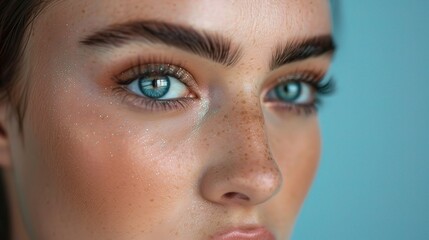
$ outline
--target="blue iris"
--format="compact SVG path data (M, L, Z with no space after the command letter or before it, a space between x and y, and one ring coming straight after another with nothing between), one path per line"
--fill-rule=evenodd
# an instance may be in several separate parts
M293 102L299 98L301 96L302 92L302 84L299 82L294 82L292 81L290 82L278 85L274 90L277 97L281 100L287 102Z
M171 82L170 83L170 78L167 76L156 76L152 77L148 77L142 78L138 80L138 85L139 89L145 96L150 98L157 99L161 98L167 94L170 88Z

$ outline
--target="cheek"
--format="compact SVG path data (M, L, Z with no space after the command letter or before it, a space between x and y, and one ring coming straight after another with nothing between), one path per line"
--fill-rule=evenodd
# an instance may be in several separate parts
M283 227L284 231L290 232L296 217L310 187L317 169L320 155L320 136L318 122L316 116L309 116L297 117L290 116L286 119L273 125L268 124L267 127L268 136L273 155L283 176L283 184L279 192L274 198L270 205L267 206L266 218L275 218L277 223L281 226L289 226L290 230Z
M25 185L44 189L42 194L38 191L24 190L33 202L31 208L33 218L37 219L43 216L44 222L35 220L35 229L46 232L53 231L52 224L60 224L65 221L75 229L86 229L91 228L94 235L114 235L125 229L153 229L153 224L160 224L159 219L168 219L168 214L178 205L183 204L176 199L194 186L191 180L198 177L192 169L196 169L190 162L197 163L191 153L193 147L179 144L188 131L186 123L182 124L181 130L167 129L172 124L161 124L155 121L146 121L133 115L110 104L108 100L81 94L84 90L77 87L68 89L68 93L60 91L53 95L53 91L47 90L43 98L34 97L34 105L42 105L45 109L30 110L28 117L39 124L30 123L27 132L27 145L31 147L22 159L32 162L32 167L23 163L24 175L28 174ZM66 231L73 236L73 229L56 231ZM67 226L56 226L60 229ZM40 223L44 226L36 226Z

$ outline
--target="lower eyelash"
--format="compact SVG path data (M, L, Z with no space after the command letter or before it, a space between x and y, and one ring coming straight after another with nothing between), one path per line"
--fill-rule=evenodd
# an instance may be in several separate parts
M303 115L307 116L317 112L320 104L320 100L316 98L315 103L307 104L288 104L280 103L270 102L270 106L271 108L275 108L281 111L294 112L299 115L303 114Z
M185 98L166 100L154 99L142 97L129 92L128 90L121 86L113 89L114 94L121 97L122 101L124 102L141 108L142 107L147 110L152 111L157 111L161 110L166 111L178 111L187 109L191 103L196 99L192 98Z

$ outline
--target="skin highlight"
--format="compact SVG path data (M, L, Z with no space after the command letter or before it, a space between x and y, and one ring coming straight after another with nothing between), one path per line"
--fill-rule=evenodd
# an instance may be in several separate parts
M303 71L327 71L331 60L330 53L289 63L272 70L270 62L278 47L302 39L331 34L328 1L269 1L265 3L241 1L180 1L155 1L129 0L125 1L103 0L62 0L45 9L35 20L23 59L24 83L28 89L28 106L21 136L18 120L7 103L2 105L2 124L7 134L8 160L2 161L11 203L15 239L209 239L217 233L233 227L248 226L263 226L273 233L276 239L288 239L296 217L316 172L320 151L319 127L316 114L303 114L290 108L283 108L264 102L263 97L278 81L280 77ZM94 49L82 47L80 41L94 32L116 24L144 20L154 20L226 36L240 51L240 58L234 65L226 66L182 49L158 43L150 44L138 41L107 49ZM128 69L143 62L179 65L191 75L197 86L192 89L195 99L187 103L185 108L172 111L151 111L127 100L123 92L114 91L119 85L112 79Z

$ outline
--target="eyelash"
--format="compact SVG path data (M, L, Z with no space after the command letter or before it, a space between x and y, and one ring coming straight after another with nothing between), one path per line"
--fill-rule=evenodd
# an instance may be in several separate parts
M172 111L185 110L200 97L195 93L196 83L191 74L180 64L165 64L165 62L174 62L172 61L160 61L160 59L151 59L145 63L140 58L136 63L132 63L132 67L112 79L120 86L113 88L115 95L121 96L123 101L139 107L142 107L150 111ZM307 104L293 104L282 102L275 103L268 101L264 98L264 102L270 102L274 108L278 108L282 111L293 111L298 114L309 115L317 111L322 104L321 96L333 94L335 90L335 82L333 78L329 78L325 81L323 81L326 72L316 70L310 71L297 71L285 77L281 77L277 80L275 85L270 87L269 91L281 83L287 83L292 81L305 83L310 85L313 88L315 95L314 101ZM194 96L181 98L164 100L140 96L129 91L126 86L137 79L148 76L149 73L154 73L158 75L169 75L174 77L181 81L187 87L189 88Z
M310 115L318 111L320 107L323 103L321 96L327 96L335 93L335 81L333 77L325 78L325 71L318 70L314 70L310 71L306 70L307 71L297 71L285 77L281 77L277 80L275 85L270 87L269 90L271 90L275 87L282 83L299 82L307 84L314 89L315 96L314 101L309 103L303 104L293 104L282 102L273 102L266 99L266 95L264 98L264 102L271 103L270 106L279 109L283 111L293 111L298 115L302 114L306 115Z
M155 58L151 58L146 65L140 58L136 63L132 63L132 67L117 76L113 77L114 81L120 86L113 89L115 94L122 97L123 102L128 102L135 106L142 107L150 111L166 111L183 110L189 107L198 97L194 91L196 83L191 74L182 67L182 64L172 64L158 63L161 62L174 62L172 61L158 60ZM193 95L193 98L189 97L166 100L158 99L154 99L137 95L126 89L127 85L140 78L145 77L154 73L157 75L170 75L181 81L186 87L190 88ZM123 75L129 75L126 77Z

